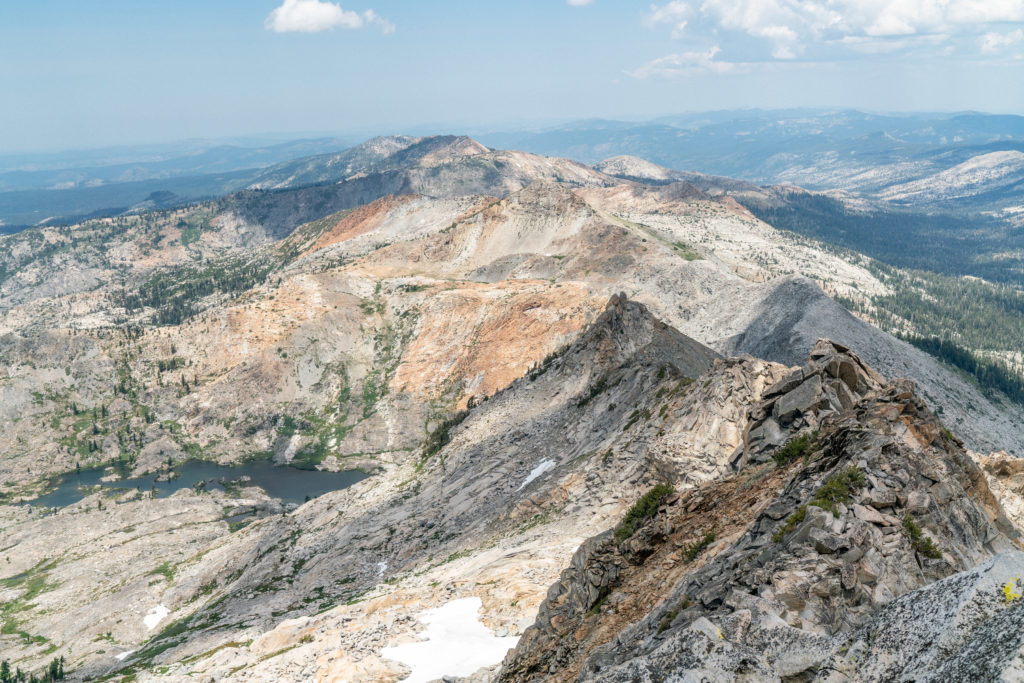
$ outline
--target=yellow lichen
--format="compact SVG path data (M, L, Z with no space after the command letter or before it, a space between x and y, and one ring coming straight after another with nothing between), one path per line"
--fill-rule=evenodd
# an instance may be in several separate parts
M1006 603L1010 603L1022 597L1022 593L1014 590L1021 581L1021 577L1015 577L1014 579L1006 583L1002 586L1004 596Z

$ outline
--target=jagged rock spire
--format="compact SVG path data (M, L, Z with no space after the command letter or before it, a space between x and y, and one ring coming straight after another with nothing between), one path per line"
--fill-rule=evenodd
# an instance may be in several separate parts
M799 432L816 430L826 418L848 410L867 395L883 388L887 381L864 363L849 348L829 340L821 339L815 344L807 364L794 370L775 385L767 390L761 403L751 410L751 422L744 439L744 449L733 459L734 468L769 460L772 453Z

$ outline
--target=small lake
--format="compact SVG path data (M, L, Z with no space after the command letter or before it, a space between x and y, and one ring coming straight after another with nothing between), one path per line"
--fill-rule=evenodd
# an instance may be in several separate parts
M286 503L299 504L328 492L346 488L370 476L358 470L338 472L304 470L286 466L275 466L271 460L258 460L238 465L219 465L208 461L191 460L174 467L174 479L167 480L167 471L114 481L100 481L109 472L103 467L72 472L57 478L52 484L55 488L47 494L22 504L44 507L63 507L80 501L97 486L112 489L139 489L144 492L156 491L156 497L165 497L185 488L192 488L204 481L204 490L224 490L224 483L238 482L242 477L248 477L248 481L240 482L240 486L258 486L269 495Z

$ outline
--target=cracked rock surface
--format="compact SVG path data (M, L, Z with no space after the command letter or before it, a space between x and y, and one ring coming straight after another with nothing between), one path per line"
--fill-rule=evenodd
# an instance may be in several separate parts
M1024 572L1018 532L1002 510L979 467L920 400L907 380L885 381L842 346L823 341L816 345L807 364L768 388L751 412L750 427L733 475L667 498L654 516L632 536L622 541L609 532L584 542L540 608L538 620L505 661L498 680L876 680L894 680L909 674L929 680L953 680L975 671L985 680L1014 680L1021 663L1019 631L998 635L1021 619L1020 602L1001 589ZM776 464L770 454L795 434L809 435L807 451L794 461ZM771 420L782 439L768 441L763 426ZM709 528L720 541L698 545ZM731 508L739 503L748 515L737 519Z

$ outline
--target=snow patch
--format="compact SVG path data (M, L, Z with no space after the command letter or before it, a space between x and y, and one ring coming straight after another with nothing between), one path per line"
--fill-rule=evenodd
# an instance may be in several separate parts
M385 560L381 562L377 563L376 567L377 569L378 576L383 576L388 568L388 564Z
M546 472L555 468L557 464L554 460L546 459L536 466L518 488L517 491L522 490L523 488Z
M144 624L148 630L151 630L157 626L170 612L168 608L161 604L159 604L146 614L143 619Z
M135 652L135 650L129 650L116 655L114 656L118 661L122 661L129 656Z
M383 648L380 656L403 663L412 669L412 675L403 679L404 683L424 683L447 676L467 676L481 668L501 662L508 650L516 646L520 637L497 637L479 621L478 612L482 604L480 597L471 597L450 602L438 608L424 611L417 615L418 620L427 626L423 641Z

